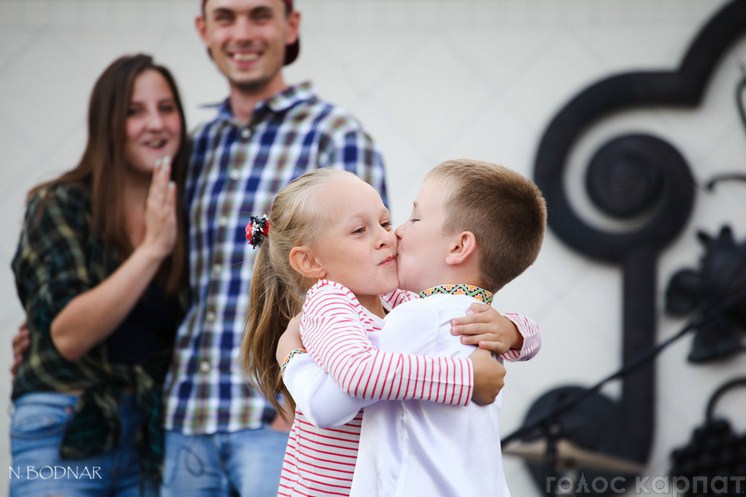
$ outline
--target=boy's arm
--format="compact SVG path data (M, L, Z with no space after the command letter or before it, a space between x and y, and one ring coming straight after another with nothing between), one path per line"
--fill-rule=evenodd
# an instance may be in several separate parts
M532 320L526 316L509 312L501 316L495 309L488 305L475 303L471 306L467 315L452 320L452 334L462 336L461 343L475 345L501 355L506 359L512 361L522 361L529 360L537 354L541 346L541 339L538 325Z
M308 354L304 352L300 334L300 317L295 317L289 322L288 326L278 342L276 353L276 358L281 367L283 381L294 401L297 409L303 413L315 426L323 428L340 426L352 420L363 407L372 404L376 400L366 400L350 396L344 393L328 374L315 363Z
M296 404L296 408L306 416L313 425L322 428L341 426L352 420L362 408L377 402L377 399L363 399L346 395L329 375L312 360L308 353L296 355L287 364L283 373L283 381Z
M331 283L323 286L317 286L308 293L302 320L302 339L313 360L329 374L346 394L367 399L404 400L408 399L425 400L455 405L468 405L473 393L473 366L469 358L433 357L378 350L372 343L364 327L353 296L345 287Z

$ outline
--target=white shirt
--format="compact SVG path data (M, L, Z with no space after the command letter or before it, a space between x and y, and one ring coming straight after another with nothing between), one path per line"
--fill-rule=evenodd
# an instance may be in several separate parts
M460 357L466 357L473 351L473 347L462 345L458 339L450 335L450 318L464 315L466 309L474 300L468 297L441 296L430 297L397 307L386 317L384 330L367 335L371 341L385 350L433 355L456 354ZM366 414L376 399L365 400L342 393L338 384L315 363L309 354L296 356L287 366L284 375L284 381L299 408L315 426L330 427L342 425L354 418L360 408L365 408ZM466 447L473 447L478 453L484 452L498 457L493 464L483 458L470 464L475 464L474 468L484 467L486 472L473 486L481 485L482 478L488 478L508 495L504 482L497 425L491 421L483 428L474 428L476 441L472 442L458 438L456 442L459 448L455 453L464 456L464 461L469 461L469 454L464 452ZM523 349L504 356L510 360L527 360L534 356L540 348L540 337L537 325L523 315L505 314L516 324L524 338ZM377 442L369 440L361 450L367 461L369 451L376 451ZM448 416L470 417L470 413L483 409L471 404L461 416L449 412ZM489 419L496 420L499 409L499 399L490 411ZM370 495L363 492L382 491L375 487L362 489L358 487L359 495ZM450 485L443 485L443 495L448 495ZM382 402L381 406L399 404L398 402ZM444 473L450 476L453 472L447 468ZM409 406L393 407L397 409L414 405L408 401ZM423 320L421 314L425 314L428 319ZM474 474L469 467L468 475ZM427 480L432 477L428 471ZM473 485L467 484L465 490Z
M499 432L500 394L496 402L488 406L479 406L474 403L461 407L414 400L376 403L365 407L358 456L351 493L351 497L409 497L417 495L432 497L479 496L510 497L503 471ZM401 304L387 316L383 330L377 334L380 349L447 357L468 357L474 350L473 346L464 345L450 333L450 319L462 316L475 299L460 295L435 295Z
M419 356L383 351L373 346L369 337L376 335L383 325L383 320L367 311L347 288L337 283L321 280L307 292L301 320L301 333L304 343L317 363L326 369L341 387L350 394L373 399L418 399L467 405L472 395L472 365L468 358ZM298 408L289 436L279 484L278 496L349 496L356 461L362 418L359 408L355 408L336 428L321 428ZM392 294L383 300L393 305L407 298L406 294ZM343 394L337 388L337 396Z

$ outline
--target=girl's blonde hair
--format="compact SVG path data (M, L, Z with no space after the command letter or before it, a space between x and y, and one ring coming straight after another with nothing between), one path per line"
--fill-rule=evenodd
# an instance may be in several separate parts
M312 282L308 282L290 266L289 259L290 251L295 247L312 242L314 236L325 220L318 206L319 192L332 180L357 176L346 171L326 168L322 168L307 173L294 180L279 192L273 202L269 216L270 222L269 233L259 247L254 265L250 291L250 302L246 328L241 346L241 356L252 381L279 411L283 410L276 397L282 392L294 410L294 403L282 381L280 368L275 358L277 343L291 319L301 311L304 294Z

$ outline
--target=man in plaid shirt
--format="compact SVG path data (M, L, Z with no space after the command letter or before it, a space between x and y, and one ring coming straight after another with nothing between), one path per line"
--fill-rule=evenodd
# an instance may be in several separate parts
M293 8L293 0L202 0L202 12L196 19L196 27L214 63L228 80L230 96L217 107L217 117L199 127L193 135L193 149L184 196L189 225L191 305L177 335L174 356L165 386L166 455L163 496L275 496L289 428L259 393L252 389L238 354L247 310L253 259L251 247L246 243L244 229L250 215L268 212L274 195L291 180L309 170L325 166L349 170L374 186L386 198L384 170L380 152L357 120L345 111L318 98L309 83L286 85L281 69L298 57L300 14Z

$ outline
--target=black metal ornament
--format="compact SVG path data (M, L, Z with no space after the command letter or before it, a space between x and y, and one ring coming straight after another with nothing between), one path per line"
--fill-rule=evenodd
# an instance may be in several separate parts
M706 313L714 307L728 301L734 303L714 317L703 322L697 327L692 348L687 360L693 363L703 363L736 355L744 351L743 335L746 330L746 283L746 242L736 243L730 226L724 225L716 238L700 231L698 236L705 249L698 269L686 268L678 271L671 277L666 290L666 310L670 315L681 316Z
M726 419L715 415L714 410L719 399L727 392L737 387L746 387L746 377L740 377L727 382L718 388L710 398L706 410L705 424L695 428L688 443L673 450L671 454L671 467L669 473L676 485L677 495L688 496L704 496L717 495L721 497L742 496L746 491L746 482L742 481L746 473L746 433L740 435L735 432L730 422ZM738 480L731 477L740 476Z
M618 401L606 398L597 390L571 386L557 388L540 397L527 417L548 421L541 436L551 440L555 431L582 447L645 464L652 446L655 421L655 372L653 363L637 360L650 356L649 350L661 350L656 345L657 288L656 279L658 254L680 234L688 222L694 205L695 179L686 160L673 144L649 133L635 132L612 138L597 149L586 170L585 186L592 204L605 214L625 221L633 219L632 228L626 231L605 229L587 222L575 211L565 188L565 176L572 150L582 135L601 119L618 111L640 107L695 107L702 101L708 81L725 53L746 31L746 1L734 0L726 5L704 25L690 46L678 69L674 71L639 71L613 75L585 88L569 101L551 120L539 144L533 177L546 198L549 215L549 226L557 237L574 249L590 258L620 265L623 276L622 364L637 363L635 368L623 367L622 388ZM537 485L544 492L553 494L555 489L547 488L551 468L529 467ZM556 405L566 404L560 398L584 399L572 409L553 416ZM594 492L589 495L610 495L612 490ZM522 440L537 436L536 430ZM527 419L524 426L537 425ZM583 426L582 434L572 428Z

